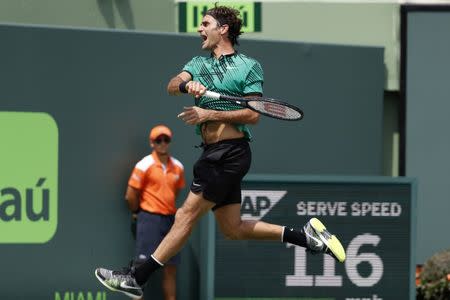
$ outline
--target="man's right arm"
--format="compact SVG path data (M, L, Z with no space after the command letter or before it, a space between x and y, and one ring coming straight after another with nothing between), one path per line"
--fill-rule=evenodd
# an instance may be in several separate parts
M191 74L185 71L183 71L171 79L168 84L167 89L169 95L181 95L182 93L179 88L180 84L183 82L188 82L192 80L192 78Z
M129 210L134 213L138 211L140 207L140 190L134 188L128 185L126 193L125 198L127 202Z

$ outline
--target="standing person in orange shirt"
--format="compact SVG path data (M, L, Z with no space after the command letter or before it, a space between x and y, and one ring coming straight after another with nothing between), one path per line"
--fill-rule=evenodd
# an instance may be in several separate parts
M129 208L132 213L137 214L136 247L136 258L135 265L139 265L148 259L148 255L154 252L157 247L173 225L176 210L175 201L179 192L185 185L184 168L180 161L169 155L169 148L172 136L171 130L167 127L163 125L158 125L151 130L149 138L153 152L145 157L137 163L128 182L128 186L125 197ZM165 300L176 300L176 267L180 260L179 255L175 255L163 268L163 276L162 287Z

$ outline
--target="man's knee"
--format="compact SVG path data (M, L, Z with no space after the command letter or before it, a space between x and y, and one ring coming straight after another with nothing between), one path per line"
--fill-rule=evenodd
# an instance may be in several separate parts
M175 223L176 223L181 226L185 226L190 228L195 225L195 224L201 215L201 212L199 208L195 206L191 205L184 205L178 209L175 215Z
M196 195L191 192L188 197L184 203L177 211L175 217L175 222L184 226L193 226L197 222L200 217L215 205L215 203L204 200L201 195Z
M224 235L226 239L233 240L240 240L245 239L245 232L242 221L238 221L240 222L229 223L223 226L221 226L221 231Z
M188 226L192 224L195 219L195 215L193 210L185 208L186 207L182 207L178 209L175 215L175 224L184 226Z

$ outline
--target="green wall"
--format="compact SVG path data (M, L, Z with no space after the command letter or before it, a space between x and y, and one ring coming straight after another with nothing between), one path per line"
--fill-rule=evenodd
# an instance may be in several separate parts
M128 177L135 163L148 152L147 137L149 128L159 123L167 123L174 131L173 154L185 164L189 182L193 163L201 151L193 147L200 142L192 127L185 125L175 117L184 106L194 103L190 97L169 97L165 89L168 80L177 73L190 57L200 54L198 38L171 34L155 34L139 32L36 27L1 25L2 46L0 52L0 81L4 83L0 93L0 112L41 112L53 118L58 129L58 190L50 189L51 201L58 201L58 228L52 240L43 244L0 244L3 269L9 272L3 276L2 298L16 298L18 288L23 299L52 299L78 293L102 296L105 291L93 276L93 269L98 266L122 267L131 258L134 246L129 230L129 215L123 199ZM305 110L305 119L297 123L276 121L264 117L253 130L255 139L252 145L254 155L252 173L380 175L382 171L382 146L383 50L378 48L247 40L240 50L260 60L265 70L265 93L300 106ZM204 280L199 280L206 269L204 241L208 232L206 226L212 219L204 219L183 251L178 288L184 299L198 299L205 294ZM23 266L35 270L44 270L48 276L35 276L23 290ZM5 179L5 172L26 173L27 169L7 170L4 166L0 169ZM159 288L156 276L149 289L158 295ZM38 188L37 179L28 181L25 186ZM30 153L37 149L34 144L25 142ZM120 299L119 295L107 293L108 299ZM0 155L7 155L6 146L3 142ZM10 199L2 195L0 201L4 203ZM28 167L34 171L36 166L33 162ZM6 188L5 183L0 182L0 189Z
M67 0L46 0L40 1L26 0L16 1L4 0L0 2L0 22L5 23L39 24L46 25L77 27L129 29L173 32L175 27L175 4L171 1L162 0L144 1L122 0L94 0L96 1L84 0L73 1Z
M284 40L347 45L357 45L383 47L387 74L385 84L386 90L395 91L399 89L398 81L399 77L399 4L395 3L334 3L306 1L292 2L262 1L262 32L247 35L255 38ZM2 0L0 4L0 22L7 23L19 23L79 27L131 29L146 31L176 32L178 27L178 3L173 0L156 0L148 1L126 0L80 0L76 1L64 0L45 0L41 1L25 0Z
M405 148L406 152L405 171L406 175L415 177L419 179L418 198L418 238L417 260L422 263L435 253L450 248L449 239L443 239L431 233L438 228L448 228L450 224L448 213L450 209L449 197L450 193L450 161L448 157L450 150L450 141L448 131L450 124L447 114L450 108L450 63L448 57L450 50L450 41L447 34L450 23L450 5L445 8L437 8L433 11L427 8L406 10L406 18L407 32L405 48L406 55L405 59L406 75L405 81L406 121L406 136Z
M398 115L398 105L391 101L399 102L399 77L400 31L399 4L384 2L376 3L336 2L290 1L286 2L272 1L263 1L261 5L262 17L262 32L245 34L244 38L268 39L301 42L367 46L384 48L384 58L385 70L384 89L391 92L384 104L387 120ZM154 0L150 1L128 0L99 0L95 1L85 0L74 1L64 0L46 0L42 1L24 0L2 0L0 4L0 23L17 23L77 27L126 29L142 31L176 32L178 27L178 2L173 0ZM385 145L383 175L398 176L398 142L399 135L396 124L388 121L384 126L383 142Z

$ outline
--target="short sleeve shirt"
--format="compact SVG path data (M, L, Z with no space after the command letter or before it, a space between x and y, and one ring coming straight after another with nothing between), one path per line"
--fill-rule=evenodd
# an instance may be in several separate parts
M175 203L177 192L185 186L184 168L180 161L171 156L166 166L161 163L155 153L145 157L137 163L128 181L128 185L140 191L140 208L146 211L164 215L173 215L176 211L176 207Z
M208 57L196 56L184 66L183 70L191 74L193 80L200 82L209 90L225 95L240 97L250 95L257 95L262 96L263 92L263 71L259 62L243 54L235 52L229 55L223 55L219 58L216 58L212 55ZM242 107L228 101L214 99L203 96L196 100L196 105L203 108L226 111L233 110L242 109ZM248 139L252 136L247 126L243 124L235 124L238 129L243 132ZM200 133L199 126L196 133Z

